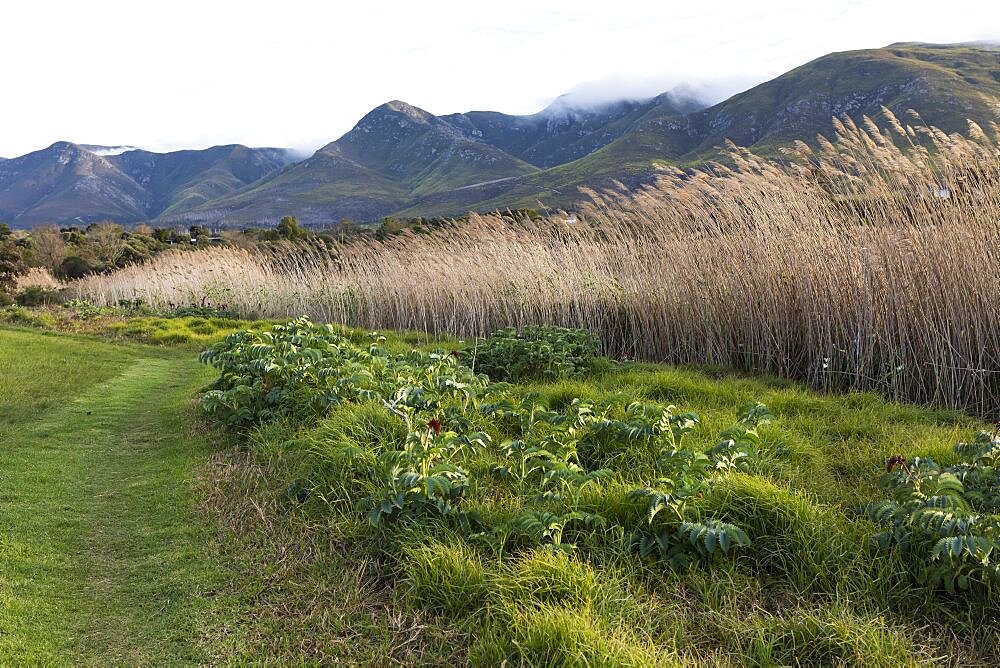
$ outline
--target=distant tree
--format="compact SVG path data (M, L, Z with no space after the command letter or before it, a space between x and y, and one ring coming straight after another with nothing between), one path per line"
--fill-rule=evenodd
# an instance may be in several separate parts
M155 228L152 232L151 236L161 243L167 243L171 240L172 234L172 230L165 228Z
M189 227L190 238L197 240L208 238L210 235L209 231L206 227L199 225L193 225Z
M385 217L380 224L378 231L378 235L381 239L401 233L406 228L403 222L393 217Z
M60 228L60 232L67 244L80 246L84 241L84 234L79 228L74 226L75 227L68 227Z
M165 245L161 242L151 236L139 234L130 234L127 239L124 248L115 265L118 268L128 265L132 265L141 263L149 259L154 255L164 249Z
M353 221L347 218L342 218L334 229L335 236L342 242L349 238L356 236L360 232L360 227Z
M118 266L118 262L125 250L127 242L127 235L119 225L109 222L102 222L87 226L86 242L84 250L85 256L91 264L104 269L112 269Z
M73 255L66 257L55 272L57 277L68 279L77 279L93 272L93 268L87 260L79 256Z
M23 258L21 249L11 241L9 235L0 239L0 293L13 293L16 286L18 276L22 275L27 272L28 267Z
M68 255L68 246L62 232L56 226L45 226L36 229L31 233L34 244L34 250L38 263L54 272Z
M292 241L297 241L308 237L308 232L302 227L294 216L284 216L278 224L275 230L281 238Z
M9 226L4 223L0 223L0 241L8 238L12 236L12 232Z

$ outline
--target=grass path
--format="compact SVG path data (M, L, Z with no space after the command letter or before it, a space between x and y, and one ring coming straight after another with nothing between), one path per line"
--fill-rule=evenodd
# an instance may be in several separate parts
M172 664L204 661L201 630L214 609L213 593L226 576L211 555L212 531L197 514L191 479L206 456L204 440L193 431L189 402L194 391L212 375L188 353L103 343L84 339L0 329L0 664Z

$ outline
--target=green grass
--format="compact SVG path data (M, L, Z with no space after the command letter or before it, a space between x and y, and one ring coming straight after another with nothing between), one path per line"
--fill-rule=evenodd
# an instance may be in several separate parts
M134 342L198 351L229 333L242 329L268 327L272 322L241 320L228 317L200 317L196 316L168 317L153 315L135 315L113 307L97 309L95 315L82 317L75 309L57 306L34 308L12 306L0 309L0 323L92 336L102 340Z
M288 607L308 606L308 621L295 615L275 616L253 625L260 637L344 632L315 622L317 616L336 615L388 651L399 636L385 619L421 620L405 655L388 654L406 662L550 665L660 665L669 664L776 665L911 665L947 655L958 664L982 664L997 661L995 623L1000 617L995 598L952 597L919 585L897 554L874 554L867 546L875 527L857 515L860 504L886 496L877 484L889 455L930 455L943 462L955 459L950 447L984 425L960 413L896 404L871 394L820 395L785 379L750 377L718 370L627 364L578 379L515 385L507 391L512 398L536 391L553 410L564 410L573 399L668 402L700 414L703 422L689 438L687 447L702 450L713 446L743 405L759 400L771 407L778 419L761 428L761 454L748 472L724 475L694 505L698 511L744 528L753 542L734 558L678 571L641 562L627 545L637 511L626 495L653 477L650 453L613 443L591 455L615 475L583 493L582 508L609 518L606 530L570 532L578 549L567 558L524 545L498 552L448 522L430 519L371 527L356 504L375 484L366 472L381 451L397 449L406 432L400 420L379 403L341 404L317 420L272 422L247 433L248 454L234 466L257 475L252 508L263 508L268 523L285 528L283 538L259 534L256 540L275 549L283 542L329 545L321 559L330 569L292 568L298 587L284 590ZM517 514L538 490L491 478L490 466L500 460L494 447L463 459L473 481L461 507L479 513L488 525ZM363 663L374 659L363 649L340 646L330 653L296 652L285 645L280 660L320 659ZM321 586L345 587L345 581L369 593L370 608L353 598L341 608L313 596ZM472 415L469 430L486 430L496 445L513 434L503 422ZM362 453L352 466L337 457L346 445ZM219 496L241 497L246 486L226 485ZM398 336L390 336L389 346L404 347Z
M208 376L187 353L108 344L56 335L0 329L0 426L3 535L0 556L0 664L138 664L195 663L209 658L199 640L214 602L211 594L224 582L225 571L211 557L212 527L199 516L190 477L206 455L204 438L192 428L190 398Z
M735 557L678 571L641 562L629 549L625 527L637 514L626 494L650 476L650 454L613 444L591 454L616 474L583 492L582 505L609 518L607 529L572 534L578 549L568 557L525 546L500 553L441 520L371 527L353 503L366 474L336 461L337 447L352 443L368 454L397 446L407 433L400 420L378 403L343 403L317 419L274 421L239 435L234 446L199 422L191 399L214 375L195 361L193 338L157 347L36 331L0 329L0 508L4 522L0 553L0 664L341 663L587 665L913 665L943 658L958 665L996 665L998 609L993 599L949 597L917 585L898 556L871 554L864 545L875 529L856 515L859 504L886 495L877 485L888 455L929 455L948 463L952 445L983 425L962 414L892 403L870 394L820 395L788 380L649 364L606 365L584 378L512 385L510 396L536 391L553 410L564 410L573 399L668 402L700 414L703 422L687 440L691 449L711 448L741 406L759 399L778 417L760 429L762 455L748 472L727 474L695 503L699 510L743 527L753 541ZM535 491L489 477L498 453L489 448L464 462L475 483L462 503L488 520L517 514ZM386 333L391 351L440 346L415 333ZM510 434L510 425L472 415L472 428L489 431L495 444ZM230 329L193 321L179 326L212 341ZM160 320L134 319L122 326L145 332Z

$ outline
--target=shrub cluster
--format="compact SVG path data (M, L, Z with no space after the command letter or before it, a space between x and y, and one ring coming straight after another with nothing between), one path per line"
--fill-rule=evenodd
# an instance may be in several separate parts
M872 517L889 528L875 542L902 554L878 555L863 548L873 528L782 484L782 470L802 462L783 428L763 428L775 416L760 402L744 406L732 427L705 443L701 416L669 405L633 400L635 394L665 400L698 400L691 388L648 386L593 374L585 380L511 385L483 374L468 351L409 351L404 342L299 319L259 332L239 331L202 354L222 375L201 401L208 414L249 436L260 454L283 461L277 488L313 522L312 511L339 517L336 524L360 554L368 547L388 563L400 585L393 594L410 594L422 610L445 614L464 629L473 624L482 637L469 648L473 662L545 665L583 656L596 665L661 663L669 635L650 612L664 594L763 596L753 606L782 606L809 592L802 607L753 614L724 600L707 604L727 625L706 629L739 656L754 656L762 663L851 663L892 666L922 650L885 615L930 605L928 619L965 601L913 588L905 560L920 580L935 589L989 588L995 578L996 434L956 448L963 462L944 469L926 460L895 461L885 483L895 500L870 507ZM759 387L724 398L731 405L765 391ZM829 611L811 606L826 595L838 597ZM675 639L687 648L690 634ZM609 393L628 388L634 396ZM863 463L857 474L870 479ZM856 508L853 494L844 507Z
M15 301L19 306L34 307L61 303L65 298L63 290L55 288L47 288L43 286L35 285L24 287L15 297Z
M599 342L589 330L550 326L532 326L523 328L520 332L513 328L499 330L487 338L478 340L474 349L469 352L476 370L488 375L491 379L514 382L532 379L549 379L580 376L592 369Z
M745 468L757 449L757 426L770 420L770 413L760 404L749 407L713 450L703 454L684 447L683 438L700 423L699 416L656 404L610 402L599 405L576 398L562 411L552 410L534 394L517 394L508 383L492 383L449 351L391 353L381 346L382 337L373 336L366 346L349 332L301 318L263 332L239 331L202 353L201 359L220 370L221 376L201 400L205 411L231 426L245 427L282 418L316 416L339 404L380 405L397 420L405 435L364 448L352 442L327 443L328 458L339 467L340 496L347 497L372 525L383 526L440 520L499 554L535 545L554 552L572 552L580 539L611 523L629 535L635 551L644 559L680 566L729 554L751 542L743 529L702 515L689 501L703 493L719 475ZM649 487L632 491L628 500L634 510L623 517L608 518L586 501L585 492L617 472L599 465L608 443L644 450L655 464L657 478ZM529 503L517 511L488 521L463 507L469 488L510 487ZM582 334L562 332L573 341L572 368L579 368L587 339ZM469 472L469 455L487 453L497 462L486 471ZM511 435L497 442L489 432Z

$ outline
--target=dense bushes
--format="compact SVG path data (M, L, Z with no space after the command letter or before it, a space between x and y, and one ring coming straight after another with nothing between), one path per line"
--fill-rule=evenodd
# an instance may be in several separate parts
M779 381L710 380L693 372L624 366L609 372L591 370L585 378L513 385L472 370L476 343L464 349L411 350L400 339L310 323L303 318L260 332L235 332L202 355L222 373L201 402L210 415L249 435L262 460L288 462L275 486L282 501L335 528L340 539L359 542L359 560L375 559L387 572L403 605L440 616L470 635L467 659L484 663L668 663L672 660L757 662L886 664L931 655L898 621L964 615L942 591L913 585L903 559L866 550L873 526L850 516L880 454L860 450L863 461L845 461L840 446L869 438L883 445L884 431L858 422L863 412L839 415L878 400L870 395L820 399ZM992 447L960 448L977 471L953 472L982 497L967 502L982 513L990 502ZM935 424L947 417L877 404L893 421ZM980 601L962 620L961 638L976 637L968 619L995 616L993 603ZM752 396L784 397L781 421ZM783 431L788 418L810 423L812 438ZM698 401L700 415L657 400ZM711 649L687 644L691 636L712 637ZM842 493L848 475L857 489ZM980 643L970 656L992 652ZM812 491L830 486L822 500Z
M221 376L201 400L206 411L233 426L243 427L280 418L320 415L339 403L380 403L406 426L406 439L367 450L353 442L329 444L328 456L343 465L349 478L360 482L345 492L373 525L430 517L442 518L497 553L531 545L562 553L575 549L574 539L608 523L604 515L585 506L585 492L616 471L584 466L579 451L609 438L648 450L656 463L651 485L630 495L645 521L628 529L639 556L679 567L728 553L751 542L739 527L687 513L687 501L703 492L714 477L745 466L757 441L756 427L772 417L762 405L748 407L734 428L723 433L719 446L704 454L684 449L683 439L699 422L698 416L655 404L598 405L575 398L563 411L552 410L532 394L517 395L508 384L495 384L459 362L461 355L444 351L389 353L375 336L366 347L329 325L314 325L304 318L260 332L238 331L204 352L200 358L221 371ZM528 334L548 341L545 352L527 359L516 351L532 339L502 334L489 348L496 363L508 358L521 372L581 369L587 356L593 356L593 340L583 332L550 331L540 328ZM495 462L477 485L513 485L528 501L512 516L487 520L463 507L471 482L467 456L489 450ZM511 436L497 442L489 432Z
M547 326L526 327L519 333L513 328L501 329L486 339L478 340L475 348L467 354L477 370L496 380L515 382L530 379L549 379L582 375L592 368L598 344L594 335L586 330Z
M363 347L329 325L314 325L304 318L275 326L266 332L244 331L232 334L203 353L200 359L220 370L223 374L201 401L206 410L223 418L228 424L244 426L285 416L310 412L319 413L340 402L382 401L389 403L414 428L412 421L415 411L442 411L445 398L459 398L468 401L474 389L485 387L487 380L458 363L456 356L445 352L392 354L378 345L385 339L373 338L368 347Z
M64 292L59 289L54 289L36 285L34 286L28 286L23 289L16 295L15 300L18 305L30 307L55 304L61 303L64 299Z

